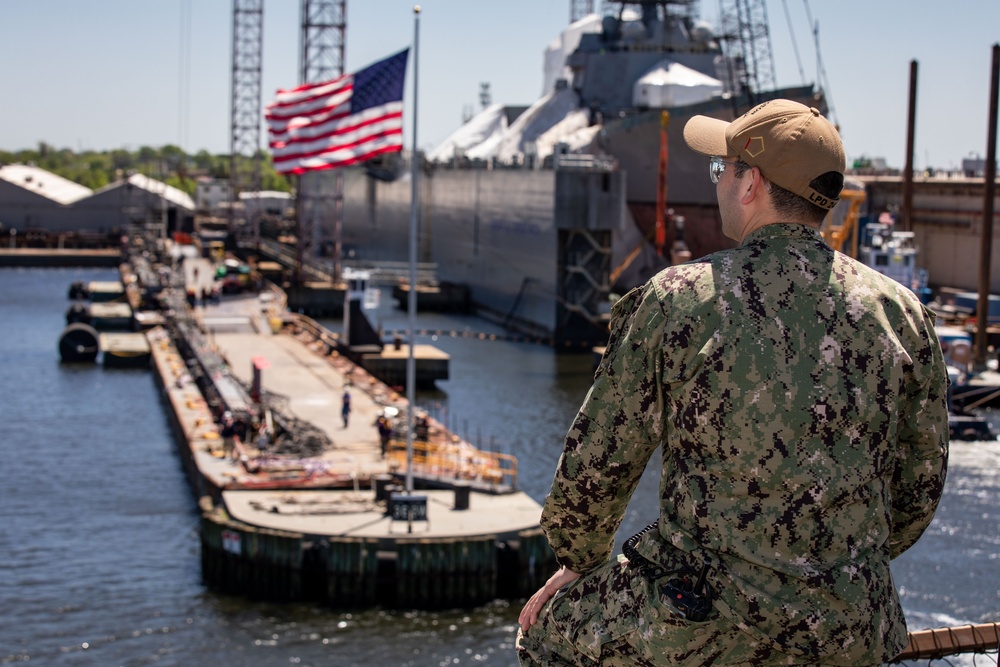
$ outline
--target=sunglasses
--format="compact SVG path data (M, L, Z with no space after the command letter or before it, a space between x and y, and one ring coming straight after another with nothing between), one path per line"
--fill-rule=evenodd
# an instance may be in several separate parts
M731 164L735 163L735 160L724 160L723 158L716 156L711 156L709 163L709 170L711 182L714 184L718 184L727 164Z

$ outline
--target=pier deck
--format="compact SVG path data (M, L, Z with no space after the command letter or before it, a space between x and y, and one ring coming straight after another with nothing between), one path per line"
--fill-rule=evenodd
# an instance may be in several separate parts
M523 492L479 493L477 483L467 484L468 508L456 509L456 491L446 488L413 492L427 498L427 521L413 521L411 534L406 521L391 520L384 503L375 501L374 479L393 473L400 477L406 472L392 467L390 457L382 457L376 421L386 407L406 400L343 357L328 356L300 336L274 333L268 323L274 304L249 295L223 298L219 303L200 304L194 309L197 320L233 373L245 385L252 383L255 366L264 362L259 384L264 391L283 397L288 412L327 433L334 446L319 457L321 463L348 480L356 480L351 489L316 489L290 484L282 488L252 488L260 481L239 461L220 455L220 448L207 407L192 396L196 386L171 383L170 368L181 371L176 362L163 357L164 345L152 345L161 358L157 363L167 392L177 394L172 401L181 429L188 434L195 466L220 496L231 518L256 526L314 535L377 538L382 542L398 537L450 539L489 535L508 536L537 528L542 507ZM194 272L195 261L185 268L189 287L201 290L200 278L211 274L205 266ZM341 398L345 390L351 392L351 412L346 428L341 417ZM246 450L257 453L250 441ZM414 473L417 485L421 475Z
M490 494L472 494L469 509L455 510L454 492L443 490L422 490L414 493L427 497L427 521L414 521L411 528L406 520L395 520L385 514L384 506L374 500L374 493L368 490L355 491L228 491L223 494L226 507L233 518L266 528L289 530L306 534L351 537L378 538L383 549L395 538L414 537L433 539L467 538L491 535L503 538L537 526L540 518L540 506L524 493L498 495Z

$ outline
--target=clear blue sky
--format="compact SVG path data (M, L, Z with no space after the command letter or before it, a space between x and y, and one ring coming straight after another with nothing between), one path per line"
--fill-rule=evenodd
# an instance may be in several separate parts
M231 0L5 0L0 5L0 88L3 92L0 149L11 150L34 147L42 140L58 147L99 150L176 143L190 153L204 148L216 154L229 152ZM778 85L794 85L803 82L791 37L793 30L806 81L817 79L817 60L807 7L819 29L820 51L836 120L840 125L850 159L864 155L886 158L891 166L904 165L910 60L919 61L915 166L957 167L963 157L986 154L988 101L992 45L1000 41L1000 0L957 0L946 4L890 0L769 0L768 6ZM530 104L541 95L543 49L568 24L571 0L427 0L421 2L418 143L423 149L435 146L460 125L464 106L477 108L480 82L489 82L495 103ZM413 0L347 0L346 68L354 71L413 43ZM299 1L265 0L262 103L267 104L276 89L298 84ZM703 17L714 20L718 2L701 0ZM407 84L407 114L412 109L412 69ZM406 145L412 144L412 115L406 119ZM184 16L190 16L190 30L181 30Z

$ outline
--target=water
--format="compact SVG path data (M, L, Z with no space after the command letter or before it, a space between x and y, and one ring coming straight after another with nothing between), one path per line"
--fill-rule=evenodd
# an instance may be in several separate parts
M495 603L472 611L339 613L311 605L272 605L217 595L201 585L196 505L177 459L174 442L152 376L149 372L60 365L56 343L65 323L68 287L73 281L117 279L115 270L0 270L0 336L6 351L0 389L5 425L0 443L4 479L0 491L0 664L28 662L45 665L414 665L514 665L513 643L519 604ZM590 384L592 361L588 355L561 356L533 344L440 337L433 343L452 355L451 380L439 384L440 391L421 394L418 401L473 442L519 455L521 488L540 501L545 495L567 426ZM955 443L946 496L936 519L918 545L893 565L911 629L1000 619L1000 509L994 504L1000 490L1000 443ZM646 474L622 527L625 536L642 527L655 514L656 474ZM475 318L425 315L419 325L430 329L499 332ZM386 302L376 316L389 329L405 324L405 314Z

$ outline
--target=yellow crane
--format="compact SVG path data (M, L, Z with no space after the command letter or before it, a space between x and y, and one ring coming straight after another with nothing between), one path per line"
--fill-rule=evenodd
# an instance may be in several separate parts
M841 199L847 202L848 208L841 223L835 225L833 211L828 215L821 229L824 240L835 250L844 252L843 247L846 240L850 237L851 241L850 251L846 253L853 257L858 257L858 224L861 206L867 197L864 190L845 190L841 191Z

